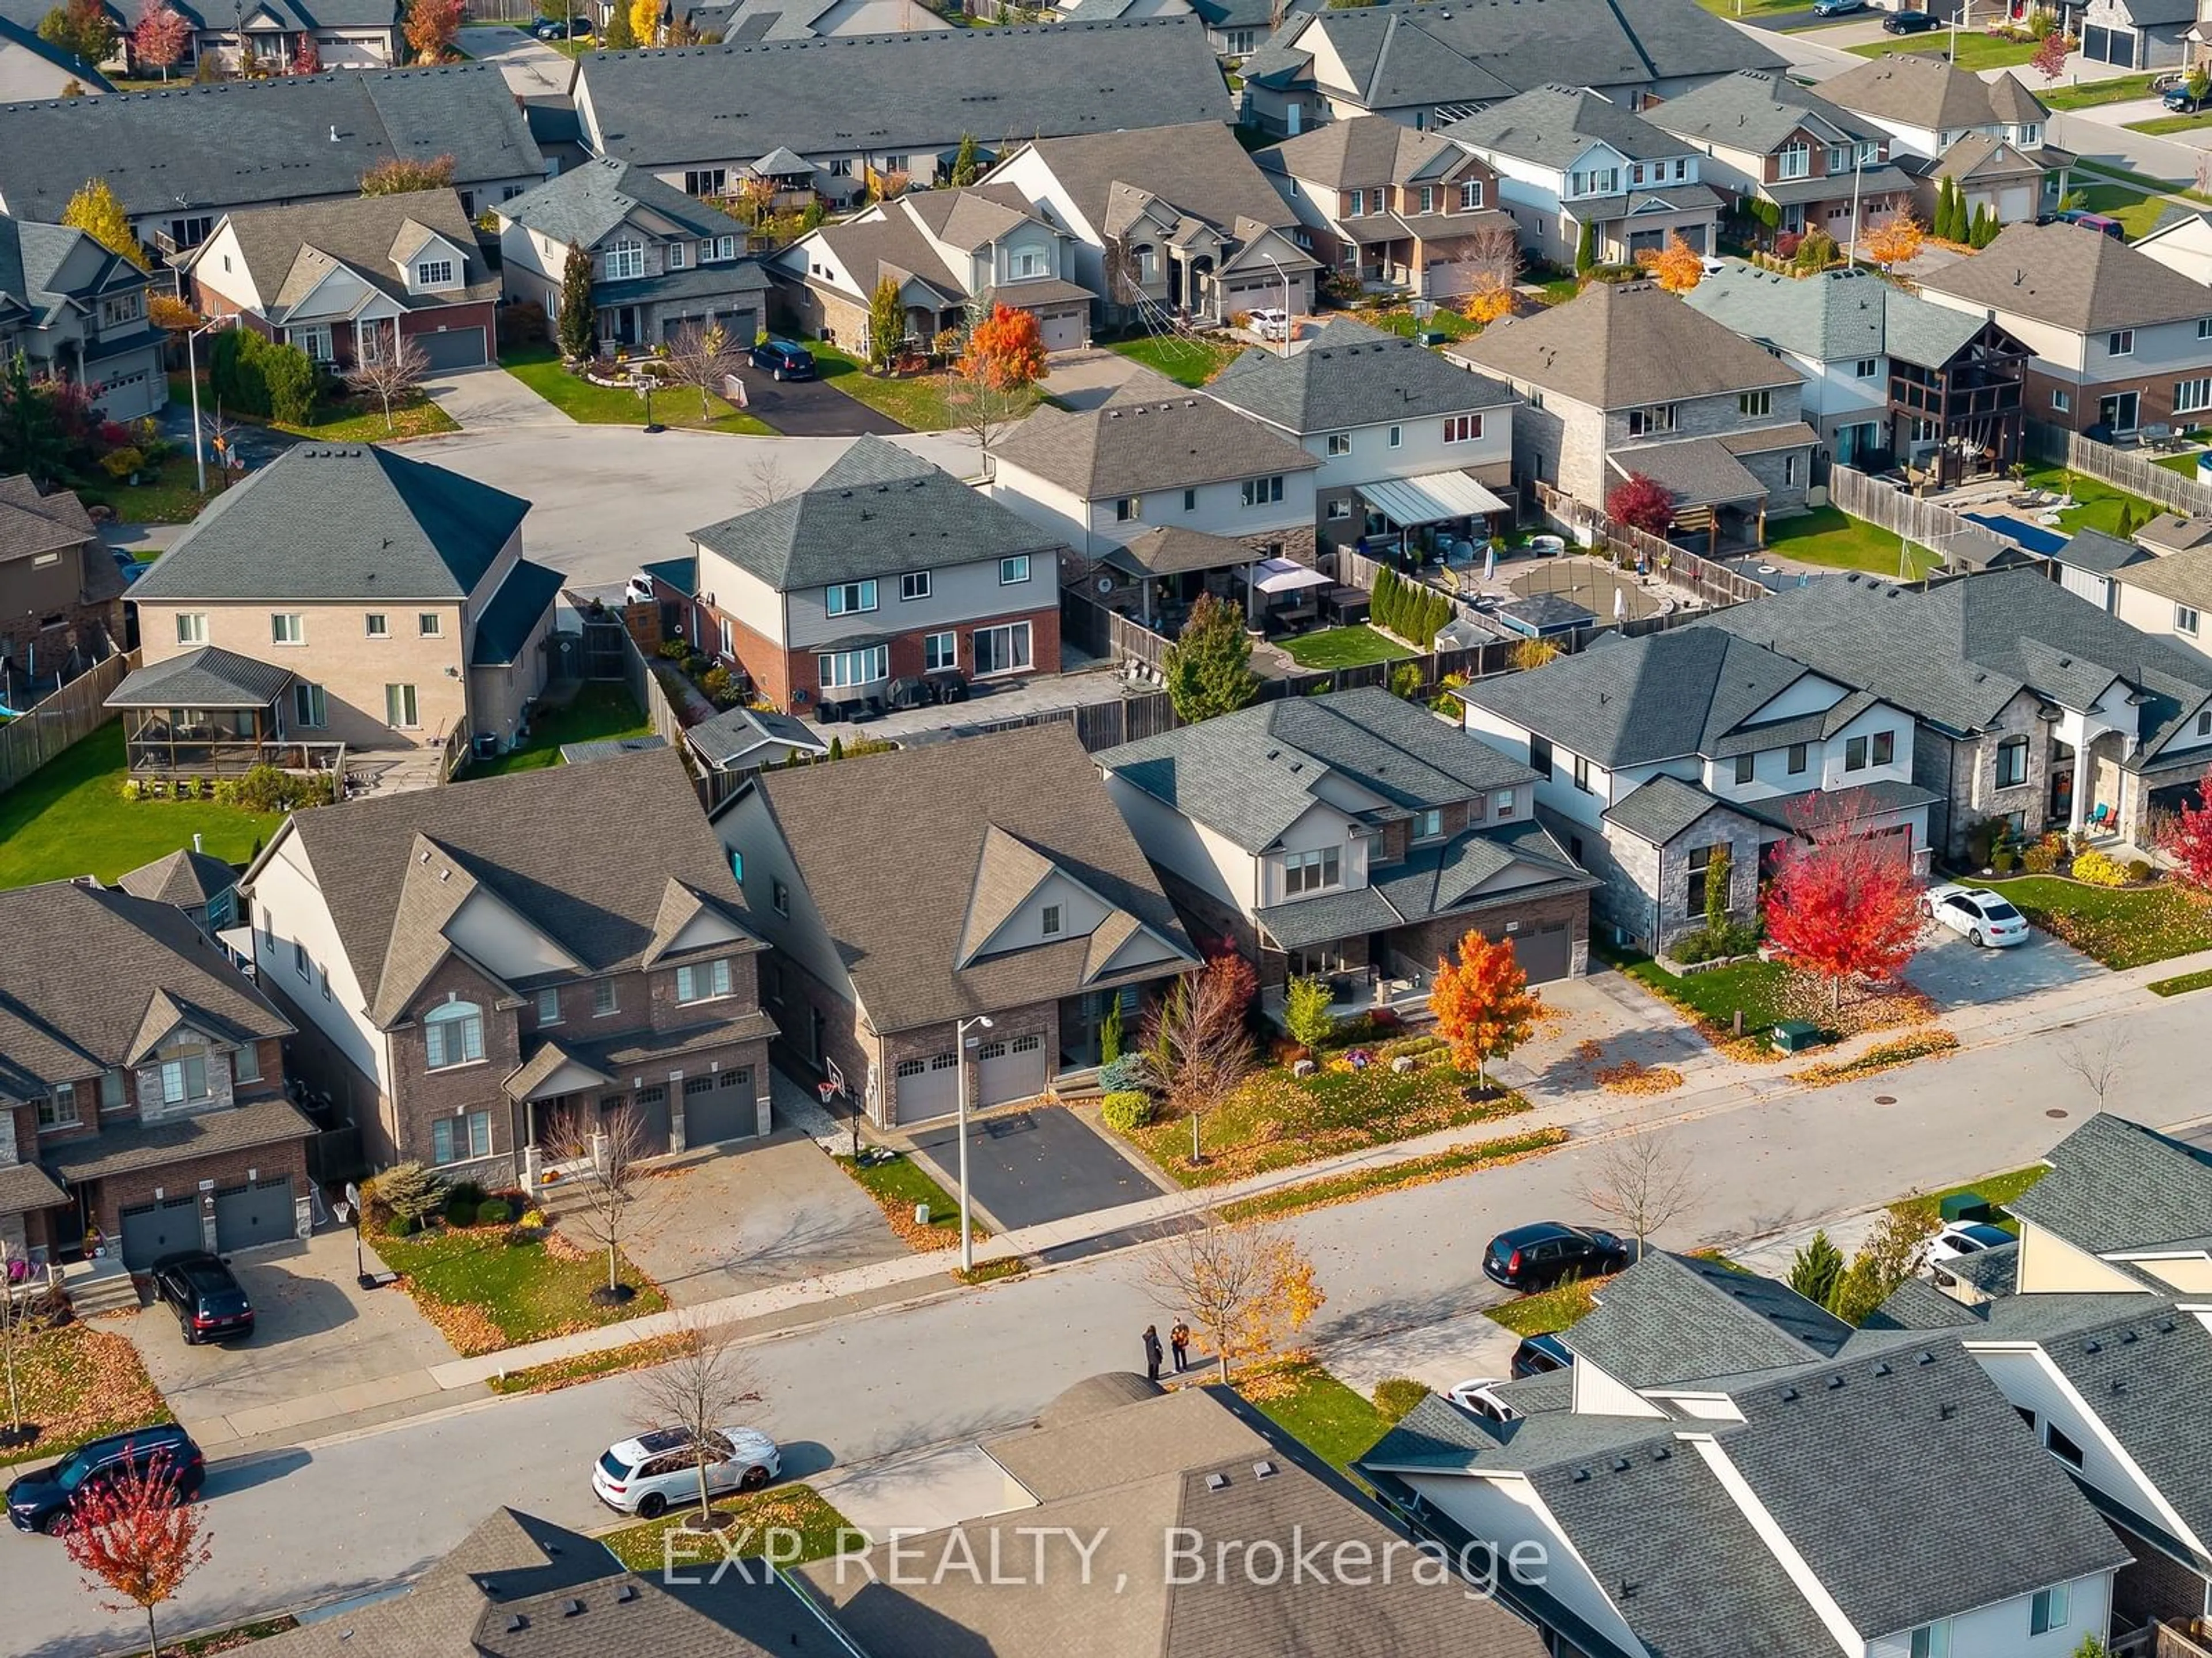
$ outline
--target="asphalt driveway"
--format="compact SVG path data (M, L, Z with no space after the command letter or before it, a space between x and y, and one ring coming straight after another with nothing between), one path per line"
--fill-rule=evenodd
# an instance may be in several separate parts
M1061 1107L1040 1107L970 1118L969 1152L971 1199L1002 1230L1009 1230L1066 1218L1154 1197L1167 1190L1106 1141L1075 1111ZM913 1137L915 1151L933 1165L947 1191L957 1191L958 1156L957 1125L924 1130Z
M776 382L767 374L747 366L738 371L747 396L747 410L786 436L847 437L866 434L896 435L908 430L896 421L820 380Z

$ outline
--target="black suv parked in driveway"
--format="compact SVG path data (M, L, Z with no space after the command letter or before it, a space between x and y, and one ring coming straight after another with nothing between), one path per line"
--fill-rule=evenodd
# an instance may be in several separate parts
M817 364L813 355L803 347L787 341L772 337L756 343L750 350L750 362L752 368L769 373L775 380L808 380L816 378Z
M19 1530L54 1534L67 1529L82 1493L120 1477L131 1469L158 1466L183 1502L198 1496L205 1477L203 1453L181 1427L164 1424L88 1442L41 1473L22 1475L8 1486L6 1497L9 1521Z
M1483 1270L1493 1282L1522 1293L1542 1291L1569 1278L1598 1277L1617 1272L1631 1264L1632 1249L1614 1234L1595 1229L1581 1229L1557 1222L1539 1222L1503 1232L1492 1241L1483 1261Z
M228 1266L214 1254L194 1250L161 1257L154 1263L151 1274L155 1297L175 1313L186 1345L251 1336L256 1319L248 1296Z

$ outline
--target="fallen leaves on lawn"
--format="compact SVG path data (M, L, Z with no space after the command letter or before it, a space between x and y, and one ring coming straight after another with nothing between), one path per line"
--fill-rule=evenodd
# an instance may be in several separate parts
M1608 1091L1628 1095L1651 1096L1664 1094L1681 1086L1685 1078L1678 1069L1663 1065L1647 1066L1637 1060L1630 1060L1597 1072L1597 1082Z
M610 1375L651 1366L679 1356L687 1350L691 1339L687 1333L656 1337L621 1347L519 1370L493 1379L492 1388L501 1394L553 1392Z
M27 1338L18 1354L15 1379L25 1420L40 1427L40 1437L23 1451L24 1456L46 1459L94 1436L173 1419L165 1400L149 1378L132 1343L125 1336L74 1321ZM4 1413L4 1395L0 1395L0 1413Z
M1854 1057L1816 1065L1790 1073L1791 1080L1808 1088L1819 1088L1861 1078L1960 1048L1958 1038L1948 1030L1936 1026L1910 1036L1874 1045Z

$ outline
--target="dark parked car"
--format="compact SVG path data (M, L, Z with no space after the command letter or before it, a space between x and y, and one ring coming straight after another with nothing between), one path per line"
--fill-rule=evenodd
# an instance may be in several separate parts
M1617 1236L1601 1230L1576 1228L1559 1222L1540 1222L1498 1234L1492 1242L1483 1260L1483 1270L1493 1282L1522 1293L1543 1291L1569 1278L1603 1276L1624 1269L1631 1261L1631 1248Z
M1902 35L1928 32L1942 26L1942 21L1929 12L1923 10L1900 10L1885 18L1881 26L1885 32Z
M204 1252L185 1252L162 1257L155 1261L150 1272L156 1298L175 1312L186 1345L249 1336L254 1328L255 1315L247 1294L229 1269L217 1256Z
M1510 1370L1512 1379L1520 1380L1571 1367L1574 1362L1573 1354L1555 1334L1540 1334L1526 1338L1517 1347L1510 1361Z
M814 356L803 347L787 341L771 337L753 345L749 357L754 369L768 371L776 381L813 380L817 371Z
M164 1424L87 1442L45 1471L20 1477L8 1487L6 1496L9 1521L18 1530L53 1534L66 1529L82 1493L132 1469L158 1466L184 1502L197 1497L205 1479L204 1454L181 1427Z
M2212 86L2201 92L2192 92L2189 84L2185 82L2165 90L2161 101L2166 110L2179 113L2196 113L2212 107Z
M592 24L584 17L577 16L564 21L548 20L539 22L532 31L534 37L542 41L549 42L566 39L590 39L593 33Z
M1870 0L1814 0L1813 9L1814 15L1821 17L1842 15L1865 10Z

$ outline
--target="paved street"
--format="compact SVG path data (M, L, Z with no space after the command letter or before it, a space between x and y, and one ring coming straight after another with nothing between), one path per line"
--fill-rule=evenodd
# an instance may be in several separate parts
M471 59L495 64L517 98L527 100L565 97L574 70L573 61L515 27L502 24L463 27L457 44Z
M452 1546L490 1506L505 1502L573 1524L602 1521L585 1484L587 1460L631 1426L634 1384L619 1377L542 1397L498 1400L215 1470L209 1486L215 1561L188 1588L174 1623L202 1625L276 1606L325 1601L415 1570ZM794 1477L921 1449L1021 1421L1074 1379L1138 1361L1137 1333L1160 1316L1124 1254L800 1330L751 1350L769 1405L763 1421L784 1442ZM1784 1230L2033 1159L2095 1104L2057 1058L2067 1032L2034 1035L1859 1084L1708 1108L1675 1131L1709 1178L1669 1241L1718 1242ZM1587 1148L1306 1215L1294 1223L1330 1299L1310 1334L1363 1375L1376 1351L1412 1353L1422 1332L1463 1319L1493 1293L1477 1266L1482 1243L1501 1226L1534 1217L1586 1215ZM11 1586L9 1644L16 1653L63 1658L128 1636L58 1564L51 1542L12 1534L0 1540L0 1571ZM2196 1098L2156 1086L2197 1065L2204 1009L2192 998L2130 1002L2133 1052L2120 1091L2132 1114L2162 1123L2201 1114ZM1469 1374L1496 1363L1480 1328L1466 1321ZM1449 1339L1429 1342L1422 1368L1440 1374L1458 1358Z

